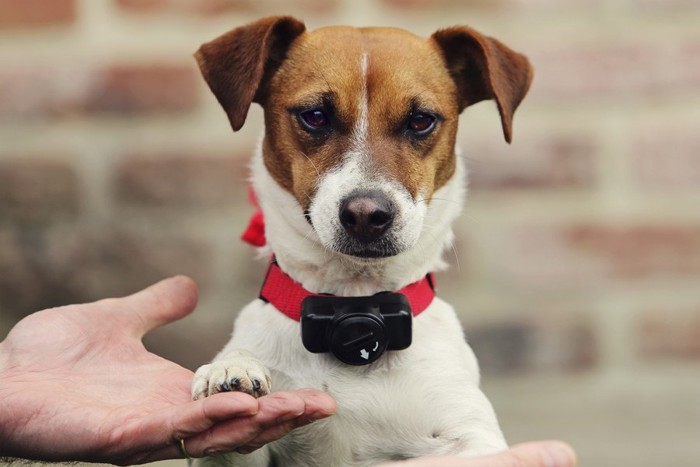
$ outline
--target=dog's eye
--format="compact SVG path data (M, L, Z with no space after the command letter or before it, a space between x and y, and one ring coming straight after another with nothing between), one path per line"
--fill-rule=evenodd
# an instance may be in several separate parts
M299 113L299 119L303 126L308 130L314 131L315 130L319 130L329 125L329 121L324 111L319 109L313 109Z
M427 135L435 128L437 120L437 116L424 112L420 112L411 115L408 121L408 129L416 135L421 136Z

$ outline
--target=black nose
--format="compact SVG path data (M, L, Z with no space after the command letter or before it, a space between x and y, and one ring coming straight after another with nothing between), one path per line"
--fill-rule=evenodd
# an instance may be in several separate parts
M339 217L342 226L350 236L364 243L368 243L378 239L388 230L394 220L395 214L393 205L386 195L378 191L363 191L354 193L344 199L340 206Z

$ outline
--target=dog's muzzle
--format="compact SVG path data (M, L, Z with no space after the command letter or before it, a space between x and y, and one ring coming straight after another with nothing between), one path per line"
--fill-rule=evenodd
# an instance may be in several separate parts
M392 225L395 215L395 210L393 204L385 194L376 190L355 192L342 201L339 211L340 222L347 234L354 239L363 244L368 244L377 240L385 234Z
M366 258L386 257L396 255L398 251L389 233L397 214L394 204L387 195L378 190L368 190L366 191L355 191L341 201L338 216L339 220L345 234L345 240L340 243L340 251L349 255Z

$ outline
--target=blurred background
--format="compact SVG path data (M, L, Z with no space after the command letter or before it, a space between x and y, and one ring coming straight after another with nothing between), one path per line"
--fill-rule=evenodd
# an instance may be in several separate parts
M256 296L265 266L238 238L252 212L246 200L247 162L263 127L260 108L252 109L245 127L236 135L196 70L192 54L198 46L231 28L269 14L291 13L303 19L311 29L332 24L399 26L423 35L453 24L468 24L528 55L536 70L533 88L515 117L514 144L504 143L494 103L481 103L463 113L459 138L469 166L471 188L466 210L457 226L456 251L447 253L452 271L438 275L440 294L455 306L483 368L483 384L510 442L547 438L566 439L578 450L582 466L690 467L700 465L700 27L700 2L696 0L191 0L0 0L0 337L26 314L47 307L131 293L167 276L181 272L196 278L202 293L197 313L151 334L146 346L192 369L208 361L227 340L238 309Z

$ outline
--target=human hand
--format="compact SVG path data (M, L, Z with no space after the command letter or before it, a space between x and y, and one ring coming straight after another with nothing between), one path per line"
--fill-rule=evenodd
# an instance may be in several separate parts
M380 467L433 467L437 465L441 467L564 467L573 467L577 465L576 456L572 448L566 444L558 441L542 441L521 444L513 446L509 450L493 455L475 458L460 458L447 456L439 457L411 459L406 461L384 464Z
M53 461L84 461L129 464L182 457L176 444L181 439L186 439L186 449L195 458L214 452L237 449L248 452L284 435L294 428L335 413L335 402L328 396L314 389L274 393L259 399L237 392L222 393L193 402L190 395L191 371L147 351L140 340L152 329L183 317L195 308L198 290L191 279L180 276L163 281L131 296L46 310L31 315L19 322L0 345L0 456Z

